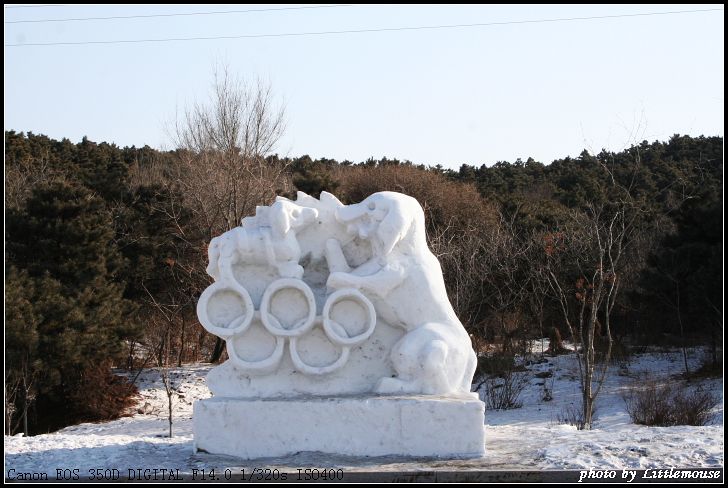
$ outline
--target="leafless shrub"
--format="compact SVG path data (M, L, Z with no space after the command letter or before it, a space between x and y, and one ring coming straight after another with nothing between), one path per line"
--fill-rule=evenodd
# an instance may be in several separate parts
M543 388L542 401L547 402L552 401L554 397L553 398L554 385L556 377L552 375L551 377L544 380Z
M696 390L691 392L683 391L678 392L673 398L675 425L683 425L700 426L712 423L716 419L716 414L712 412L713 408L720 403L718 397L711 392Z
M500 410L520 408L523 402L518 399L528 383L528 376L524 368L516 363L514 356L500 353L491 355L486 355L479 357L478 366L475 376L483 378L477 388L484 390L486 405L488 409Z
M522 407L522 402L519 398L522 392L528 383L527 373L509 371L501 377L495 377L487 378L484 383L486 403L488 409L502 410L519 408Z
M666 426L685 425L702 426L710 423L716 418L712 410L719 402L717 396L710 392L697 389L691 389L683 383L659 385L653 381L645 385L636 385L632 387L622 396L631 419L635 424L651 426Z
M712 355L712 351L705 351L705 353L698 368L685 378L691 379L696 378L719 378L723 376L723 364L722 357L720 360Z
M585 413L582 403L576 404L570 403L562 408L561 412L557 416L557 423L576 426L578 430L587 430L591 429L591 425L597 418L597 409L595 405L592 410L589 423L586 422Z

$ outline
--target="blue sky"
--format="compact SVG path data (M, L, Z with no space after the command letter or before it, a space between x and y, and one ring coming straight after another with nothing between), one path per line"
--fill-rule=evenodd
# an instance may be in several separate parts
M384 156L456 168L463 163L478 165L531 157L543 162L588 150L619 150L637 140L667 140L672 134L723 135L724 103L724 23L722 11L556 22L526 23L465 28L246 39L153 43L11 47L7 44L310 32L518 21L719 8L723 5L483 6L359 6L151 18L8 24L9 21L280 8L275 5L70 6L4 9L4 128L78 140L82 137L124 145L172 147L164 127L174 119L175 111L209 96L215 63L227 63L231 72L248 79L265 78L286 107L287 132L275 151L282 155L324 157L355 161Z

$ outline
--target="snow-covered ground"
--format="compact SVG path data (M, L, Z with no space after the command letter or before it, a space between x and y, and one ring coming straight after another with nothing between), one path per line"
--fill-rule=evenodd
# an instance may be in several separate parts
M721 400L715 421L709 426L648 427L631 424L620 395L627 387L653 379L657 381L673 381L682 370L682 360L679 352L654 352L633 356L628 363L613 366L599 398L595 428L589 431L579 431L575 427L558 423L558 419L570 404L578 405L579 387L577 366L573 355L564 355L528 366L528 384L522 394L523 408L486 412L486 455L481 459L458 460L436 460L389 458L354 458L313 453L302 453L285 458L248 461L202 453L193 454L192 421L193 400L211 396L204 382L211 365L189 365L172 371L171 375L177 388L174 398L174 438L168 438L167 399L158 371L146 370L138 380L140 395L134 415L105 423L75 425L50 434L25 438L21 436L5 437L5 472L45 472L54 480L57 469L78 469L82 476L96 468L116 468L125 476L129 469L176 469L188 474L194 469L223 469L229 467L265 467L293 471L301 467L337 467L348 471L495 470L623 469L723 467L723 381L719 379L701 381L698 387L715 392ZM544 387L552 388L553 400L544 402ZM552 378L539 378L535 374L548 371L553 373ZM693 352L694 366L699 358L698 352Z

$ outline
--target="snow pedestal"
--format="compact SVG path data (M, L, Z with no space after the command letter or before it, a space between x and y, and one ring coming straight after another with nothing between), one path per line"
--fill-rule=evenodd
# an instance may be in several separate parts
M208 247L209 261L207 271L216 281L203 292L197 304L197 314L204 329L226 341L228 361L211 371L206 382L215 398L195 403L193 420L197 450L249 458L280 456L305 450L362 456L398 455L405 456L461 457L480 456L484 452L483 405L470 391L477 360L469 336L449 302L440 264L427 246L424 211L415 198L392 192L377 192L358 204L346 205L324 191L319 200L299 192L295 201L279 197L270 207L257 207L255 215L244 218L241 225L213 239Z
M454 394L442 396L365 396L254 400L215 398L199 401L194 406L194 437L197 450L249 459L283 456L303 451L316 451L333 454L359 456L383 456L388 455L442 457L481 457L484 453L483 404L475 394Z

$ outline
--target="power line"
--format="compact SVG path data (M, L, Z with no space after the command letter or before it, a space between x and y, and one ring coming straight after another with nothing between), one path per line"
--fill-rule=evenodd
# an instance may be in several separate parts
M539 23L605 19L646 16L692 13L700 12L723 11L722 7L713 9L690 10L613 15L531 20L482 23L445 25L363 29L353 30L329 31L289 33L259 34L226 36L144 39L96 41L63 42L41 43L5 44L4 47L47 46L72 45L107 44L162 42L208 40L218 40L285 37L293 37L364 33L424 30L481 27L505 25Z
M40 4L38 5L20 5L4 6L5 9L22 8L33 8L50 7L54 7L67 6L63 4Z
M332 8L350 7L355 5L341 4L343 5L332 5L310 6L271 8L240 10L216 11L181 13L140 15L118 16L96 17L73 18L55 19L23 20L7 21L3 22L6 24L32 23L64 22L81 21L112 20L121 19L155 18L164 17L187 16L210 15L241 13L263 12L274 11L297 10L309 9Z

